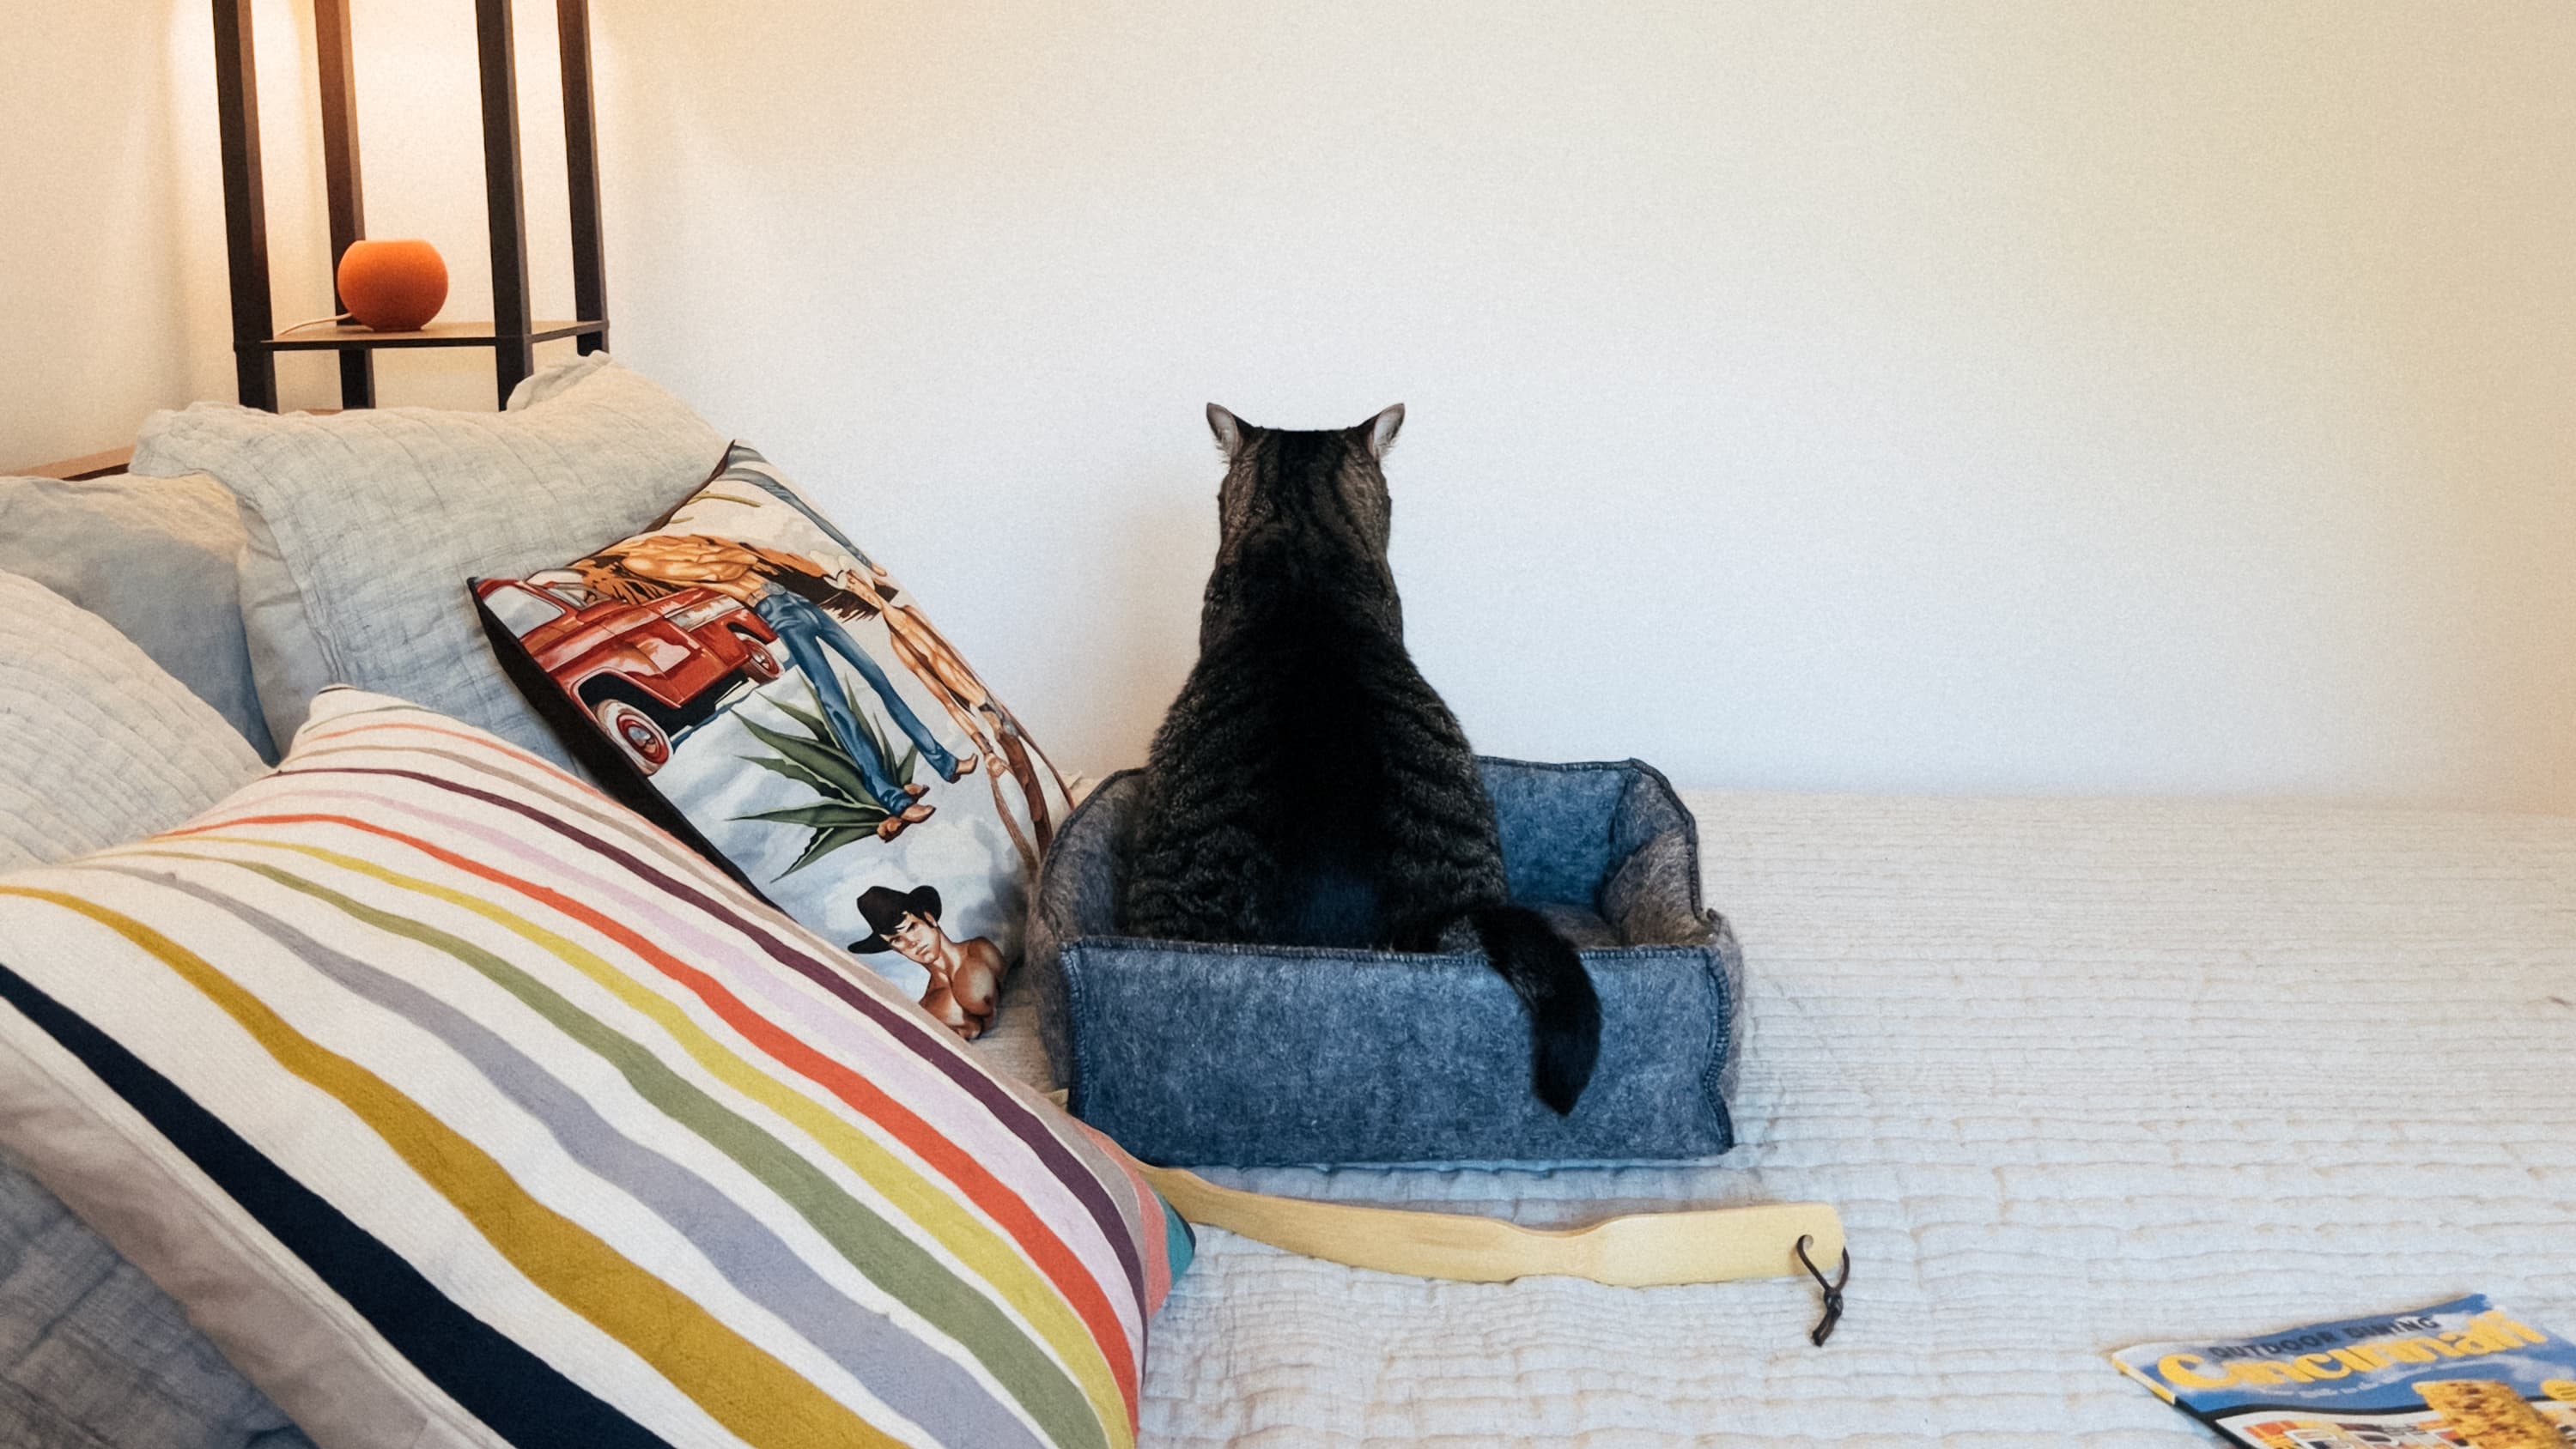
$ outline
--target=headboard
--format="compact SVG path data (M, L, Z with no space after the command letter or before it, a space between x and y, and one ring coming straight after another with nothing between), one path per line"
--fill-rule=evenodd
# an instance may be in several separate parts
M131 446L68 459L27 465L7 471L13 476L27 476L66 480L82 480L126 472L133 453Z
M10 468L0 469L0 476L23 476L75 481L127 473L135 449L130 445L83 456ZM295 410L312 416L325 416L340 412L338 408L313 407Z

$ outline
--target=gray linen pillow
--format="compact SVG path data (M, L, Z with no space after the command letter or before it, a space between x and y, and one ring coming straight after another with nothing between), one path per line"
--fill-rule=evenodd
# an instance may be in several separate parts
M24 576L0 572L0 760L0 869L69 857L123 843L177 825L257 777L264 766L244 739L208 706L106 622Z
M395 695L480 726L566 765L565 751L499 670L460 579L515 575L550 565L598 541L641 530L700 486L723 457L727 442L674 396L599 353L530 377L500 414L388 408L317 417L209 403L155 414L144 426L131 470L138 475L210 474L238 497L246 539L239 570L239 596L260 703L273 736L283 744L305 720L313 693L334 682Z
M171 828L260 775L260 758L229 723L111 625L33 580L0 573L0 760L0 870L90 852Z
M237 592L236 571L246 537L231 493L205 476L143 479L114 475L82 481L0 476L0 569L32 579L104 619L226 719L266 761L278 756L256 694Z
M69 858L176 826L259 776L262 763L225 720L108 623L26 577L0 572L0 760L0 871ZM75 1217L8 1153L0 1152L0 1397L0 1442L112 1446L244 1444L265 1433L278 1448L309 1443L192 1328L179 1306ZM223 577L228 598L232 564L225 558Z

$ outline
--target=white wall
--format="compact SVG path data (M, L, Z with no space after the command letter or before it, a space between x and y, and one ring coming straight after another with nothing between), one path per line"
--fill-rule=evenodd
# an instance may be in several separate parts
M0 229L0 469L126 445L152 409L235 395L210 8L204 0L0 0L0 32L11 36L0 87L0 186L8 220ZM488 317L490 289L470 12L384 0L354 0L369 234L430 236L451 267L450 317ZM275 323L281 327L332 312L311 7L300 0L252 0ZM542 315L570 315L570 281L553 8L544 0L518 0L534 298ZM490 408L494 397L488 355L429 351L380 359L380 396L386 402ZM337 405L336 367L325 354L281 356L280 397L286 407ZM571 354L561 345L541 350L540 361Z
M1708 5L1037 3L602 4L597 15L615 349L769 452L873 542L1061 756L1094 767L1132 760L1191 658L1197 586L1213 544L1214 457L1197 414L1211 397L1262 423L1337 426L1401 398L1412 416L1394 458L1398 553L1416 653L1486 749L1558 757L1640 753L1689 783L1852 789L2257 792L2576 810L2576 229L2576 12L2560 4ZM388 58L392 0L361 0L359 74L421 66L413 113L365 117L375 231L386 233L389 146L454 146L406 184L453 263L480 250L469 69L442 81L427 21ZM527 46L530 161L555 157L541 46ZM531 221L555 227L560 180L530 195ZM522 4L522 41L548 39L545 7ZM457 115L423 127L441 84Z
M1488 749L1553 756L1641 753L1688 781L1868 789L2294 791L2461 802L2576 805L2576 436L2576 12L2563 5L2347 6L1205 4L806 4L712 17L701 7L636 7L612 20L610 196L622 349L826 491L910 576L1007 690L1093 762L1131 758L1187 664L1216 471L1197 411L1212 396L1259 422L1342 425L1402 398L1412 421L1391 463L1415 651Z
M0 0L0 26L11 39L0 70L0 276L0 468L120 447L151 408L230 386L220 214L211 252L184 245L189 133L181 118L197 71L203 74L209 174L213 173L210 40L183 59L172 43L168 0L106 0L80 6ZM272 59L277 89L292 97L297 52L290 42ZM298 199L290 183L280 187L282 214Z

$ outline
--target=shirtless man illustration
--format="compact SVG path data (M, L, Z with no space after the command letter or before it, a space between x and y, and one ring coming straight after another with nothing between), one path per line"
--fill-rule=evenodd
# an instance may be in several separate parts
M888 763L859 726L857 714L826 652L839 654L865 679L895 723L942 779L953 782L978 767L978 759L957 757L941 745L903 701L880 666L852 640L839 621L881 612L884 603L873 582L852 570L832 575L812 560L789 552L706 535L652 534L622 544L575 564L586 586L599 595L634 600L639 580L648 587L700 586L729 595L752 608L782 640L794 665L812 684L834 739L855 763L869 792L886 812L876 831L885 840L929 818L935 808L919 800L927 787L897 782Z
M870 955L890 949L925 968L931 977L920 1004L964 1039L972 1040L988 1029L996 1009L1006 962L991 940L978 936L961 942L950 939L940 927L941 899L935 887L921 886L907 892L872 885L857 898L857 906L874 933L849 945L852 951Z

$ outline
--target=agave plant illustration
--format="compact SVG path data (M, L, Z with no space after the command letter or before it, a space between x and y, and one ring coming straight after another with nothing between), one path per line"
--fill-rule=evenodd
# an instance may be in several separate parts
M781 879L846 846L871 837L889 812L868 793L858 763L839 743L823 717L820 700L809 680L805 686L811 709L801 708L774 697L765 699L806 731L800 736L759 724L745 711L737 716L744 728L776 754L744 756L745 761L784 776L812 789L820 798L812 803L754 812L734 819L804 826L812 832L799 857L777 878ZM858 728L881 758L887 758L883 737L860 710L853 709ZM911 748L890 766L898 785L910 782L917 762L918 748Z

